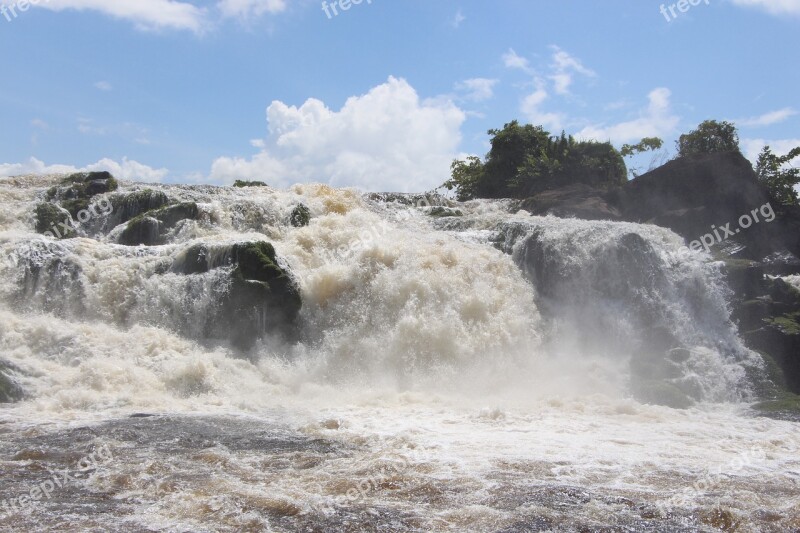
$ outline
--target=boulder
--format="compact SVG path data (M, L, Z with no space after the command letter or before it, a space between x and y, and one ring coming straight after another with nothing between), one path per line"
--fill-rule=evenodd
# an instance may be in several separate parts
M607 190L599 189L583 184L576 184L567 187L546 191L522 201L519 207L533 215L542 216L552 215L564 218L575 218L591 220L621 220L621 212L616 208L609 204Z
M119 244L130 246L144 245L149 246L164 244L167 232L175 227L179 221L190 219L194 220L199 217L199 210L196 203L191 202L172 205L149 211L130 220L118 239Z
M295 207L292 211L290 215L290 222L292 226L297 227L301 227L308 226L310 222L311 216L310 211L308 207L301 203Z
M74 237L75 233L71 226L69 226L69 231L65 230L61 223L70 220L70 215L68 211L54 204L48 203L39 203L36 208L36 231L43 234L49 232L59 239Z
M170 200L164 192L147 189L126 194L115 195L111 197L111 202L113 209L115 224L121 224L147 212L161 208L170 204Z
M235 345L244 349L251 347L256 339L267 333L278 333L289 334L299 314L302 304L298 287L287 271L279 265L273 245L266 242L249 242L235 244L221 249L202 244L195 245L182 252L174 261L170 271L177 274L188 275L203 274L217 268L232 267L230 287L209 320L205 329L207 337L228 339Z

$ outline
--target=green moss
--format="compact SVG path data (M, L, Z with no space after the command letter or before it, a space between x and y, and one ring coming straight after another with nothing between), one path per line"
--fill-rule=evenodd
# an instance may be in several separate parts
M793 394L788 392L780 392L775 399L758 403L753 406L757 411L766 414L777 414L800 415L800 395Z
M199 209L196 203L192 202L186 202L162 208L148 212L146 215L157 219L163 224L165 229L169 229L175 226L179 221L187 219L197 219L199 216Z
M161 208L170 204L170 200L163 192L150 189L143 190L121 195L112 195L111 200L113 210L118 218L119 223L123 223L128 221L135 217L153 210Z
M236 180L233 185L233 187L241 188L250 187L265 187L269 186L265 183L260 181L254 181Z
M765 322L778 328L785 334L790 335L800 335L800 312L796 312L778 317L765 319Z
M36 209L36 231L43 234L49 231L57 238L66 238L70 236L74 236L74 231L70 228L69 232L65 235L64 227L59 225L64 222L68 217L67 213L54 204L48 203L40 203Z
M62 207L67 210L74 219L78 219L78 214L82 211L88 210L89 206L91 202L89 198L74 198L76 199L65 200L61 203Z
M153 246L161 243L161 223L156 219L143 215L141 215L129 221L126 227L120 235L118 243L129 246L136 246L140 245Z
M290 215L290 222L292 226L297 227L301 227L308 226L310 222L311 214L309 208L303 204L298 204L293 210Z

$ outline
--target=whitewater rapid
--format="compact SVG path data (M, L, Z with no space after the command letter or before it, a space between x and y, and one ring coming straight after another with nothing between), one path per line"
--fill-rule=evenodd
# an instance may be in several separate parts
M108 445L115 458L76 484L87 494L106 494L118 507L94 507L96 526L173 531L294 530L295 526L332 527L345 519L372 529L463 531L572 530L608 524L651 531L702 530L732 517L744 530L783 531L800 526L796 424L751 416L752 386L762 370L759 358L744 347L730 318L729 295L718 264L685 248L681 239L667 230L643 225L533 217L504 201L477 201L450 207L464 216L436 217L433 208L448 201L436 197L364 195L323 185L298 185L288 190L123 183L118 195L152 188L179 202L196 202L201 216L178 224L161 247L127 247L115 243L122 229L114 212L87 221L78 238L54 242L33 233L35 207L60 176L30 177L0 180L0 359L12 364L26 399L0 408L0 471L18 480L0 496L10 498L36 477L26 469L62 456L74 438L82 446ZM303 303L296 338L266 335L247 352L203 335L203 323L227 286L225 268L188 277L164 271L164 266L196 243L222 247L239 242L268 240L299 288ZM42 504L0 518L0 527L13 529L16 520L36 528L62 517L77 528L92 513ZM240 444L263 438L262 432L295 444L282 449ZM298 202L310 208L311 223L295 228L288 221ZM661 387L688 403L674 410L650 392ZM208 433L205 445L186 436Z

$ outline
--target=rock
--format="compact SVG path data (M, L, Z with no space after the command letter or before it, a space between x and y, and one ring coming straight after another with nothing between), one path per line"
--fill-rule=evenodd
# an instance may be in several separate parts
M302 302L298 288L288 272L279 265L273 246L266 242L235 243L226 249L212 249L204 244L194 245L177 256L172 265L171 272L186 275L203 274L219 267L233 266L230 289L219 303L219 307L209 320L206 328L206 334L212 338L226 338L239 348L249 349L257 339L266 333L289 333L302 307Z
M310 211L308 207L301 203L295 207L292 211L290 215L290 222L292 226L297 227L301 227L308 226L310 222L311 215Z
M694 401L680 389L668 381L652 380L642 380L633 384L632 388L636 399L642 403L665 406L677 409L686 409L694 405Z
M68 232L61 224L67 221L71 221L69 212L59 206L49 203L40 203L36 209L36 231L43 234L49 232L55 237L61 239L74 237L75 233L71 226L68 225Z
M118 239L119 244L130 246L144 245L149 246L164 244L164 238L167 232L175 227L179 221L190 219L197 219L199 215L199 210L196 203L188 202L169 206L149 211L130 220Z
M116 195L111 197L111 202L113 209L114 219L117 224L122 224L142 214L169 205L170 201L166 194L160 191L155 191L150 188L139 191L122 195Z
M554 190L546 191L525 200L518 206L533 215L542 216L551 215L566 218L577 218L591 220L621 220L621 215L618 209L610 205L607 198L608 194L606 190L594 188L584 184L577 184Z
M265 187L269 186L265 183L260 181L253 181L235 180L233 187L241 188L250 187Z
M13 374L19 372L17 368L7 362L0 360L0 403L11 403L21 400L23 396L23 392L21 388L13 378Z
M432 217L436 218L459 217L464 217L462 210L441 206L436 206L431 208L427 214Z

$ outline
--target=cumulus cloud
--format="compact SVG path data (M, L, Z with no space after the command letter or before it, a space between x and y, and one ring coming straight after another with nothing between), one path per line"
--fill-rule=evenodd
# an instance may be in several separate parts
M202 32L206 25L206 10L187 2L171 0L49 0L45 2L40 2L35 6L53 11L74 10L83 11L87 10L96 11L118 19L132 21L138 29L147 30L171 29L192 31L196 33Z
M745 7L750 7L762 10L770 14L779 16L788 15L800 16L800 0L732 0L734 4Z
M465 94L462 98L475 102L479 102L491 99L494 95L494 86L498 83L498 79L477 78L473 78L462 81L456 84L455 89Z
M666 88L656 88L648 94L649 104L646 109L641 111L639 118L608 126L602 124L587 126L576 135L581 138L603 140L610 140L616 143L620 143L639 140L645 137L664 137L673 133L679 124L680 118L672 112L670 100L672 92Z
M220 0L217 5L223 16L228 17L238 17L243 18L283 12L287 6L287 0Z
M156 169L132 160L125 158L120 162L105 158L93 164L80 168L71 165L57 164L48 165L32 156L28 161L22 163L0 164L0 177L7 177L28 174L53 174L96 171L109 171L117 178L130 181L161 182L168 173L167 169Z
M565 118L563 114L554 112L545 112L540 109L541 105L549 98L549 94L540 81L536 90L524 98L521 104L521 110L526 120L535 125L541 125L552 131L557 131L562 129Z
M798 113L793 108L788 107L775 111L769 112L760 116L746 119L735 120L734 122L739 126L758 127L767 126L782 122Z
M237 179L263 180L275 186L285 187L298 182L325 182L337 187L352 186L371 191L421 192L439 186L449 176L449 165L456 156L461 137L460 129L466 117L465 113L450 101L433 100L421 101L417 93L405 80L390 77L387 82L374 88L364 95L349 98L339 111L332 110L319 100L311 98L298 108L276 100L267 108L268 138L251 145L260 147L260 152L248 159L239 157L221 157L214 161L210 177L211 181L228 184Z

